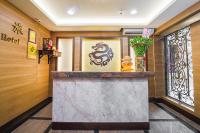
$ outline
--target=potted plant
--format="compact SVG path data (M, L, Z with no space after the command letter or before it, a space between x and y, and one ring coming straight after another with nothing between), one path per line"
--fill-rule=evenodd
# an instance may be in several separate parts
M151 38L140 36L135 36L137 37L132 37L134 38L130 39L129 45L132 47L133 47L135 54L136 57L135 58L136 71L142 72L140 71L145 71L145 54L149 47L150 46L153 44L153 40Z

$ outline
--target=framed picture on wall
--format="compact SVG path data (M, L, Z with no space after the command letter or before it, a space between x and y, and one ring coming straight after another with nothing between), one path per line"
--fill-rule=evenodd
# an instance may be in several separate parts
M37 59L37 55L38 51L37 48L37 44L30 42L28 42L28 47L27 45L28 49L27 51L28 53L28 59Z
M43 50L48 50L50 45L52 42L50 39L51 38L43 38Z
M36 43L36 32L33 30L29 28L28 33L28 42Z
M117 38L83 38L82 41L82 46L81 44L82 50L82 71L93 71L106 72L104 71L120 72L121 70L121 39L116 37Z

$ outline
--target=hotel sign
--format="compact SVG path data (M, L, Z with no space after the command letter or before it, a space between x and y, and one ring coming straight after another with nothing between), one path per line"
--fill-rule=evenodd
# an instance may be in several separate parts
M19 44L19 42L20 40L13 37L10 37L6 34L5 33L1 33L1 40L4 41L10 42L16 44L20 45Z
M17 44L19 45L20 39L19 38L11 37L7 34L5 33L1 33L1 40L4 41L12 43ZM19 35L23 35L22 25L19 23L15 22L12 26L12 30L15 34Z

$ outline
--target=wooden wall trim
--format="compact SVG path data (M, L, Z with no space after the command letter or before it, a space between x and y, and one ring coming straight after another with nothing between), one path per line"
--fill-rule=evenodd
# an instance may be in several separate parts
M122 37L122 41L123 47L122 52L123 50L123 54L122 58L125 56L129 56L130 54L128 42L128 40L129 42L128 37Z
M200 22L196 23L191 25L191 34L192 50L192 60L193 72L194 88L194 102L195 108L194 112L196 116L197 115L200 119L200 83L199 85L200 81L200 68L199 70L200 66L200 51L199 53L200 45L200 36L199 38L200 32Z
M200 2L197 2L197 3L188 8L184 11L179 14L170 20L158 27L155 33L155 35L159 35L160 34L167 29L179 23L189 17L195 14L200 11Z
M123 39L124 38L120 37L120 42L121 54L121 60L123 58L124 54L124 46Z

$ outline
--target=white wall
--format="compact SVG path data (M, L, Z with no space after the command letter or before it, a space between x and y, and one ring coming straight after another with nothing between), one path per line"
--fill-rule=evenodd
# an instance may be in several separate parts
M58 71L72 71L73 63L73 39L64 38L60 39L62 38L58 39L58 49L60 53L61 51L61 57L58 57L58 61L57 68Z
M130 49L130 56L132 59L133 66L132 64L132 67L134 71L135 69L135 53L132 47L130 46L129 45Z

